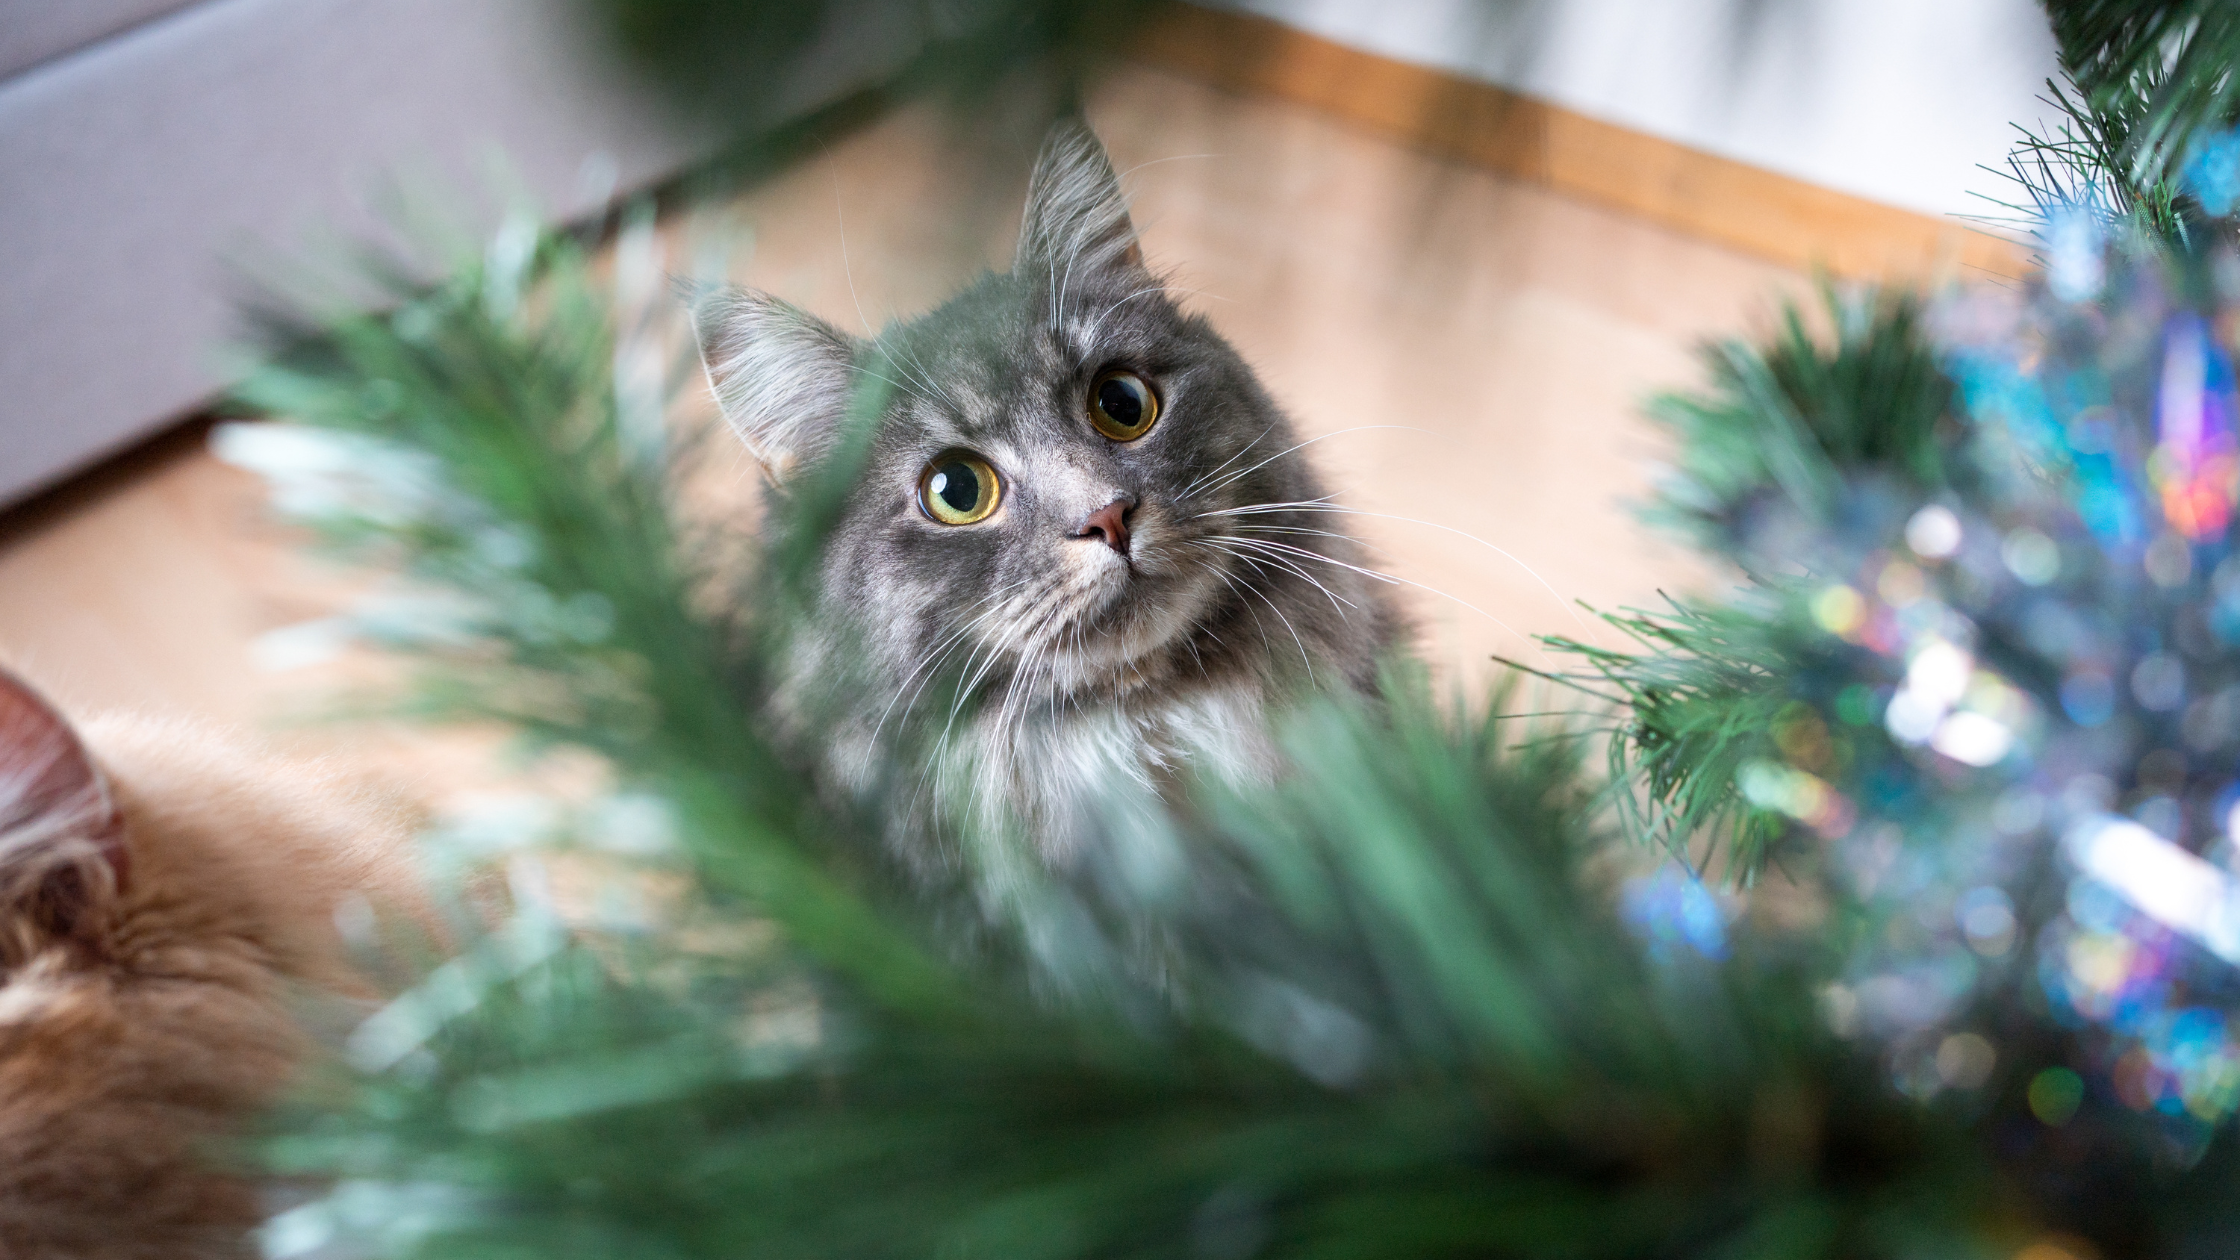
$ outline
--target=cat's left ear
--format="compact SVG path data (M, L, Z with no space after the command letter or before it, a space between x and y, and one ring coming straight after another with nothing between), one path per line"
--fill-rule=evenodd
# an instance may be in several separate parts
M1125 199L1104 146L1083 121L1069 117L1052 126L1030 181L1027 206L1015 258L1015 270L1045 269L1076 274L1110 268L1143 268L1143 256Z
M854 339L815 316L758 290L724 287L689 296L694 326L703 364L722 413L773 479L782 481L796 467L813 461L832 448L848 408L853 381Z
M21 680L0 668L0 972L50 939L85 934L96 927L124 884L129 866L122 819L101 773L68 722Z

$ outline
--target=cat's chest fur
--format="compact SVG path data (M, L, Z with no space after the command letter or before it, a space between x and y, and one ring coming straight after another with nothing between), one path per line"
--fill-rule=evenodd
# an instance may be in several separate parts
M992 807L998 802L1028 827L1042 856L1060 862L1097 829L1099 817L1123 813L1133 803L1171 796L1182 783L1194 777L1240 784L1269 781L1277 772L1278 757L1269 733L1267 698L1257 681L1241 679L1166 689L1156 694L1044 705L1013 713L1000 704L984 708L964 731L934 754L945 801L963 801L979 825L1001 824Z
M1272 781L1281 763L1270 729L1271 684L1248 673L1222 678L1201 677L1129 693L1116 689L1061 696L995 687L948 712L937 706L900 723L868 708L839 721L819 720L801 700L831 675L815 667L796 674L785 716L799 739L821 728L824 768L850 796L888 812L893 839L910 865L936 864L958 837L1016 834L1043 860L1065 865L1115 821L1152 802L1177 798L1193 780L1242 785Z

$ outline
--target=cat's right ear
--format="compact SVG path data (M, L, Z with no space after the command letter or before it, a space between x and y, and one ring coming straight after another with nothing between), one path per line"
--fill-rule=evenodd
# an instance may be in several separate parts
M783 480L792 469L813 461L833 445L849 404L855 343L849 336L807 312L760 291L722 287L691 296L692 317L702 361L716 399L726 419L773 478Z
M1143 269L1143 255L1122 189L1104 145L1081 117L1066 117L1052 124L1030 179L1026 209L1014 262L1014 271L1038 268L1070 274L1117 269Z
M122 820L102 775L67 722L21 680L0 668L0 971L10 967L54 939L91 933L104 918L124 884L128 867Z

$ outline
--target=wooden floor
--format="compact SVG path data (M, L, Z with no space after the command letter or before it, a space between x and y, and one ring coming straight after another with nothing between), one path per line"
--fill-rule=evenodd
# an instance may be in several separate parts
M1699 379L1690 349L1703 338L1765 327L1780 299L1804 290L1799 274L1600 208L1401 149L1298 105L1236 96L1142 69L1109 80L1089 108L1134 191L1148 254L1238 346L1311 435L1324 470L1363 517L1357 526L1410 588L1433 662L1475 677L1491 652L1530 656L1528 633L1579 630L1569 600L1621 606L1706 582L1702 568L1634 525L1624 504L1647 487L1660 442L1637 412L1646 393ZM313 709L333 670L294 667L272 632L331 610L348 586L293 553L284 533L261 521L259 485L211 458L188 432L7 518L0 536L0 653L72 706L181 710L235 723L264 724ZM1006 256L1006 231L966 211L1016 203L1020 188L957 160L932 113L904 113L855 134L748 199L669 231L669 269L688 270L685 253L728 242L733 273L854 328L926 306L973 269Z

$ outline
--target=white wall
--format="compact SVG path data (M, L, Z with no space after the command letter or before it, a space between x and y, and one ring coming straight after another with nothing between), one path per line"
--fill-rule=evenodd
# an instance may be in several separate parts
M1489 81L1594 117L1866 198L1931 214L1992 212L1973 192L2007 196L2002 180L1976 168L1999 165L2014 135L2010 123L2038 119L2045 80L2057 73L2052 40L2036 0L1209 0L1214 5L1254 12L1368 51Z
M644 90L583 63L558 0L206 0L190 4L103 0L91 27L52 23L31 69L0 79L0 371L0 504L55 480L199 405L222 380L215 353L236 332L243 262L267 260L329 232L348 240L379 228L369 204L391 174L420 175L467 194L487 186L493 154L504 152L511 175L563 217L598 206L611 183L634 188L678 168L703 143L677 129ZM113 18L164 9L171 12L74 49L52 47L62 36L102 35ZM607 177L595 188L581 176L602 163Z

